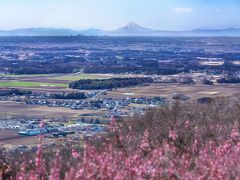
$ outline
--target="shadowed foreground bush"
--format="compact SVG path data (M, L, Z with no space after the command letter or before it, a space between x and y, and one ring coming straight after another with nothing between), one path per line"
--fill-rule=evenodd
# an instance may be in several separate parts
M175 104L171 107L149 110L145 116L129 120L119 123L113 120L109 134L84 145L83 152L72 148L71 153L68 160L62 158L61 153L57 153L48 170L45 165L45 160L42 155L42 148L40 144L35 161L32 162L31 168L29 168L30 162L23 162L19 171L14 179L49 179L53 180L64 179L68 180L81 179L184 179L240 179L240 143L239 122L238 118L239 106L224 101L224 108L220 108L223 104L219 103L210 106L188 105Z

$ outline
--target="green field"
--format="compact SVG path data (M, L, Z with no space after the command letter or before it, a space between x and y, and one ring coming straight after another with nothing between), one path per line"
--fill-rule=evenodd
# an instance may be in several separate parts
M56 80L69 81L75 81L83 79L106 79L111 78L111 75L93 74L83 74L85 73L77 74L42 74L22 75L13 75L0 73L0 77L1 76L16 78L15 80L4 81L0 82L0 87L60 87L67 88L68 86L68 84L64 82L65 83L59 82L54 82L53 80L58 81ZM40 79L44 82L39 82L36 80ZM27 81L25 80L26 78L31 81ZM51 82L52 79L53 82Z
M36 82L32 82L16 81L10 81L6 82L0 82L0 87L62 87L67 88L68 86L68 84L60 84L50 83Z

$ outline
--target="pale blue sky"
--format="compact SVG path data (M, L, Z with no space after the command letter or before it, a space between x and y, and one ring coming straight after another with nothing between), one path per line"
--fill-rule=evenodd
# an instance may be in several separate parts
M130 21L135 22L143 26L157 29L178 30L201 28L221 28L236 27L240 28L240 0L0 0L0 29L10 29L36 27L47 27L64 28L81 29L92 28L113 29L123 25Z

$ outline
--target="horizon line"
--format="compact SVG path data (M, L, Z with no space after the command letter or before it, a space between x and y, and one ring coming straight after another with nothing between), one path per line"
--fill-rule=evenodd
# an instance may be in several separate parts
M80 29L69 27L49 27L41 26L23 27L16 28L2 29L0 27L0 31L11 31L25 29L52 29L59 30L63 29L77 31L93 30L111 31L114 31L120 28L124 28L125 27L129 24L131 23L137 25L142 28L146 28L150 30L161 31L169 31L180 32L185 31L202 30L219 30L236 29L240 29L240 27L226 27L212 28L208 27L204 28L205 27L199 27L188 29L177 29L179 30L173 29L161 29L153 28L145 26L139 25L140 24L130 22L122 26L117 27L113 29L107 29L95 27L79 28Z

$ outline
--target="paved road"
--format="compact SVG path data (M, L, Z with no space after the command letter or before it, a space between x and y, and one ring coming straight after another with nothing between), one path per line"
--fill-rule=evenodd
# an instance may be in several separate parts
M91 98L95 98L107 91L108 90L104 90L100 92Z

